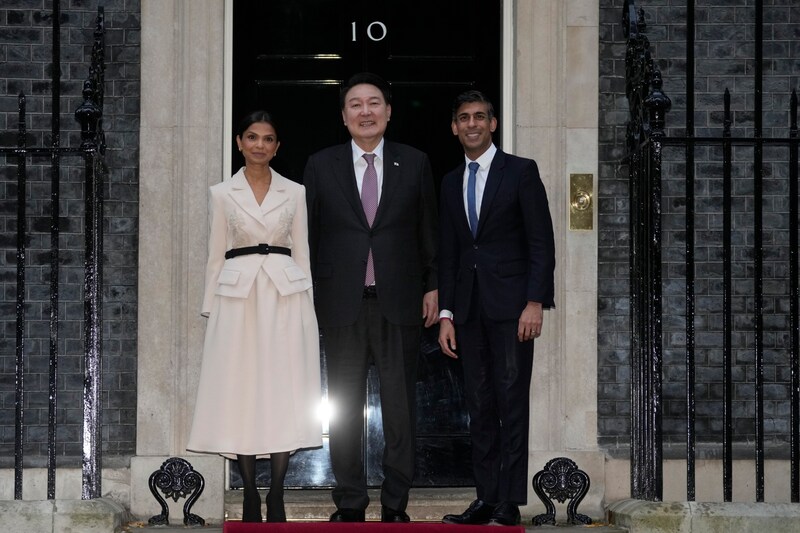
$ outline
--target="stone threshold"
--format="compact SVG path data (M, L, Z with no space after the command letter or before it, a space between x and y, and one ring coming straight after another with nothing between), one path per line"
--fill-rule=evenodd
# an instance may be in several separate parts
M122 530L129 517L127 510L119 504L107 498L100 498L92 500L10 500L0 501L0 527L3 533L115 533Z
M440 522L445 514L461 512L475 499L475 488L415 488L411 490L407 511L412 521L427 522ZM285 499L287 515L290 521L326 521L335 510L330 494L330 489L313 489L311 490L285 490ZM541 502L536 501L537 505L522 509L522 524L527 530L557 533L570 533L579 531L601 533L624 533L624 529L609 526L603 522L602 517L593 517L597 523L589 526L577 526L560 523L566 520L565 507L557 504L557 525L534 526L530 523L533 515L542 512ZM241 520L242 490L227 490L225 494L225 515L228 520ZM366 513L366 521L380 521L380 492L376 489L369 491L370 503ZM261 491L263 503L266 491Z
M800 505L792 503L768 503L652 502L630 499L616 502L608 506L608 519L614 524L625 528L632 533L695 533L718 532L743 533L795 533L800 531Z
M407 511L412 520L438 522L445 514L463 511L475 498L475 488L416 488L411 490ZM287 490L284 497L288 518L300 521L326 521L336 509L331 499L330 489ZM230 520L241 519L242 497L242 490L226 490L225 495L225 517ZM366 520L380 520L380 494L378 490L369 490L370 504L366 512ZM264 501L267 490L261 490L262 512L265 512Z

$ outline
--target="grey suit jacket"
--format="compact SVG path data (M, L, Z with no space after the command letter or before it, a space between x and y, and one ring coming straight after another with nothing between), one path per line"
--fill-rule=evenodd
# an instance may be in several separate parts
M309 223L309 240L317 316L321 327L347 326L355 323L361 306L368 251L372 248L380 310L389 322L400 325L421 325L423 293L437 288L436 252L437 230L436 200L430 164L426 154L407 145L385 141L382 192L373 227L369 227L360 201L353 165L350 141L344 144L327 148L311 156L306 165L303 181L306 188Z

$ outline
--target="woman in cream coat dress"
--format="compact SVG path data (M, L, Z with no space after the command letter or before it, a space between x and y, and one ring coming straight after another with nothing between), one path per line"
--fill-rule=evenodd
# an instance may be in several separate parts
M261 522L261 503L255 481L255 457L270 456L272 480L267 498L267 521L284 521L283 484L292 450L321 446L319 336L313 305L308 243L305 189L268 167L280 144L271 118L264 111L250 114L242 121L236 139L247 164L231 178L210 188L210 217L209 252L202 314L208 317L200 378L192 428L187 448L191 451L217 453L238 460L244 486L243 521ZM270 252L263 244L279 248ZM262 245L261 249L247 248Z

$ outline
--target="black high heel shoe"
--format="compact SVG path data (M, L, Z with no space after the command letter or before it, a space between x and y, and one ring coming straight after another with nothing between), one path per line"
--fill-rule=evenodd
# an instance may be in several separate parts
M242 522L255 522L259 523L263 521L261 510L261 501L260 496L257 491L253 496L246 494L243 501Z
M287 522L283 494L269 492L266 497L267 511L267 522Z

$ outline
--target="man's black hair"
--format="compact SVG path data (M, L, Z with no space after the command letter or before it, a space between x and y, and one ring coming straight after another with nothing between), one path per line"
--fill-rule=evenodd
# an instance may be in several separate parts
M341 88L339 97L340 101L340 108L344 110L345 104L345 98L350 89L359 84L369 84L375 86L380 90L387 105L391 105L391 88L388 82L376 74L368 72L363 72L352 75Z
M477 90L468 90L458 95L454 101L452 109L452 120L455 121L458 110L463 104L478 102L487 104L488 110L488 117L490 121L495 115L493 104L491 102L483 93Z

